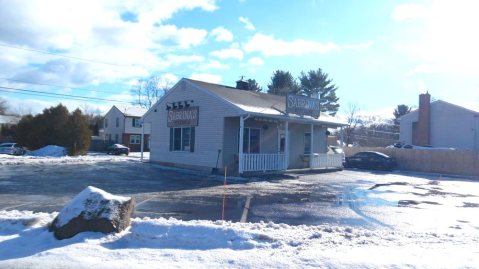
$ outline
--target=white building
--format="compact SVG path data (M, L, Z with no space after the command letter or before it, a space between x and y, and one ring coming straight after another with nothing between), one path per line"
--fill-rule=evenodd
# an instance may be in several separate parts
M168 165L203 169L226 168L232 173L239 172L277 170L312 167L341 166L341 156L327 155L327 129L346 125L333 117L321 114L318 118L305 115L292 114L292 105L305 105L300 109L309 109L313 107L319 112L319 100L290 96L288 109L290 113L286 113L286 97L261 93L225 86L187 79L182 79L158 102L145 114L144 121L151 124L151 136L150 161Z
M419 109L411 112L403 116L399 119L400 123L400 141L404 143L413 145L452 148L479 151L479 113L441 100L430 102L430 95L428 93L419 95Z
M123 107L114 105L107 113L104 118L104 126L103 134L104 140L108 143L118 143L123 144L129 147L131 151L140 151L141 145L141 136L142 130L141 119L147 110L147 109L136 107ZM149 146L149 140L150 130L149 125L145 125L144 132L145 136L144 141L145 150L148 150Z

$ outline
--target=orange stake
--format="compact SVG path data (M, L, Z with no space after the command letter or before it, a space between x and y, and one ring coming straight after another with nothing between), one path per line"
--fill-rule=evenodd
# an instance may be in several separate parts
M226 181L227 169L225 166L224 182L224 191L223 196L222 213L222 221L224 221L225 206L226 200Z

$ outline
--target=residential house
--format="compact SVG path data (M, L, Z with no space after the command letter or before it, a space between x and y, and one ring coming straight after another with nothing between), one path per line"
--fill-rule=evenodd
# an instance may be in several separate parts
M440 100L430 102L431 97L429 93L419 94L419 108L403 116L399 119L400 123L400 141L407 144L422 146L429 146L443 148L452 148L469 150L479 152L479 112L471 110Z
M226 169L231 173L241 173L255 171L261 171L341 166L342 160L340 155L328 154L327 141L328 128L336 128L347 125L335 118L319 112L319 100L300 96L279 96L257 92L249 91L242 81L237 81L237 88L183 78L159 101L144 115L144 122L151 124L151 136L150 161L167 165L201 169Z
M105 142L110 144L115 143L123 144L129 147L131 151L141 151L141 138L142 130L144 133L144 150L149 151L149 141L150 129L148 125L143 128L141 122L141 118L148 109L137 107L125 107L114 105L106 114L104 118L103 135Z

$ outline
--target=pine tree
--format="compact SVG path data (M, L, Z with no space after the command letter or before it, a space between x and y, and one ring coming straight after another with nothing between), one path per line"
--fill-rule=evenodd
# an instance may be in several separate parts
M300 90L299 86L289 71L276 70L271 78L271 82L268 86L268 93L276 95L286 96L288 94L286 93L299 94Z
M399 125L399 121L398 119L404 115L408 114L411 110L411 107L407 106L408 105L400 104L402 105L398 105L396 109L395 109L393 113L394 117L395 117L394 122L397 125Z
M332 115L336 114L339 108L339 104L337 103L339 99L336 95L336 90L339 88L334 84L332 83L332 79L329 79L327 74L323 72L321 68L318 68L318 70L311 70L307 73L302 72L299 78L300 84L301 93L309 97L316 97L320 99L320 108L321 112L326 112Z

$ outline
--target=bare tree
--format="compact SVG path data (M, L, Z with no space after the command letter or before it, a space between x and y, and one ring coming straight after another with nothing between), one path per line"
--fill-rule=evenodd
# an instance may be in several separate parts
M8 104L7 106L7 101L5 100L6 99L0 98L0 114L5 114L7 110Z
M145 108L149 108L158 101L161 97L165 95L168 90L172 87L172 81L165 78L158 76L154 76L147 79L143 79L139 80L136 86L130 91L136 95L134 103L135 104Z
M348 103L347 118L347 122L348 126L345 127L344 132L345 143L348 145L353 144L357 128L361 125L362 120L359 118L358 114L360 110L359 105L356 103L350 103L349 105Z

